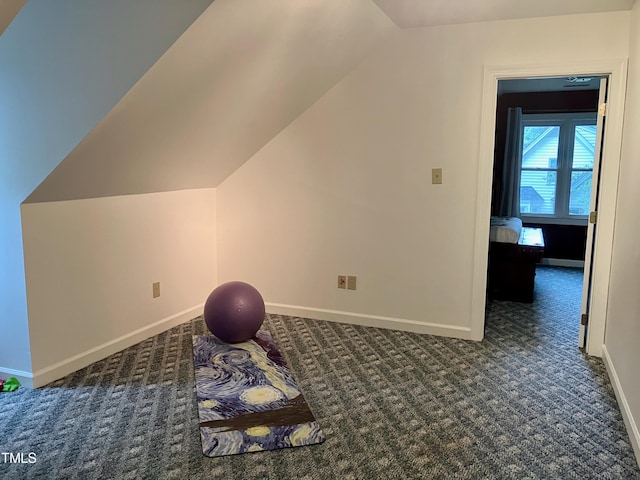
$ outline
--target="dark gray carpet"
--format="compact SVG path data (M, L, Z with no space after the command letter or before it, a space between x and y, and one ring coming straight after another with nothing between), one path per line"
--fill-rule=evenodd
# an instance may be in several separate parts
M328 439L322 445L210 459L202 456L195 403L191 335L207 333L200 318L152 338L39 390L0 394L0 452L36 452L36 464L0 464L0 478L104 479L108 478L183 479L431 479L640 479L640 473L602 360L586 357L576 348L580 297L580 272L576 270L541 268L537 277L536 300L532 305L504 302L489 303L485 342L481 343L303 319L270 315L266 323Z

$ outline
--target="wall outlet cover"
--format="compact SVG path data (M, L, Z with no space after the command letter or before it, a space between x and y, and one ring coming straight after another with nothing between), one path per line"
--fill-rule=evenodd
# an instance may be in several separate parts
M433 168L432 171L432 184L442 184L442 168Z

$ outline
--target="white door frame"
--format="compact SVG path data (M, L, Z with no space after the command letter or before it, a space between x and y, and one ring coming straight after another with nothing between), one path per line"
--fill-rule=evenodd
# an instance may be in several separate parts
M604 132L606 127L606 108L602 109L601 106L607 102L609 77L600 77L599 82L600 86L598 94L598 109L596 127L596 134L592 174L592 186L590 198L590 205L596 206L589 209L592 212L596 211L598 200L599 188L600 168L602 164L602 160ZM591 290L593 259L597 221L592 223L591 218L587 224L585 258L584 264L581 312L581 317L586 316L587 322L581 321L579 330L578 347L586 349L586 344L588 336L588 318L591 307ZM597 181L593 182L594 177Z
M494 148L498 81L522 78L570 76L599 76L608 75L610 80L608 96L607 121L605 126L600 183L600 195L597 207L598 215L598 225L594 250L592 300L586 350L589 355L601 356L604 342L617 195L627 74L627 59L609 59L600 61L554 64L507 66L484 66L483 92L477 191L471 315L471 339L480 340L484 337L489 231L489 218L491 214L491 195L493 179Z

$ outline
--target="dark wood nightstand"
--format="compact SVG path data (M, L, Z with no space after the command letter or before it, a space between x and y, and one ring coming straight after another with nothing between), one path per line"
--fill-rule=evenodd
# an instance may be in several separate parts
M518 244L511 244L494 242L490 243L488 278L488 298L525 302L529 303L533 301L536 264L540 263L544 254L544 238L541 228L523 227Z

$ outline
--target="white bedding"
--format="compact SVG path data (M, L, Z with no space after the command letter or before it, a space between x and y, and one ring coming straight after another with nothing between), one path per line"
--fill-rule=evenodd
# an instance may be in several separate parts
M518 243L522 228L522 222L520 218L514 217L497 217L491 216L490 241L505 243Z

